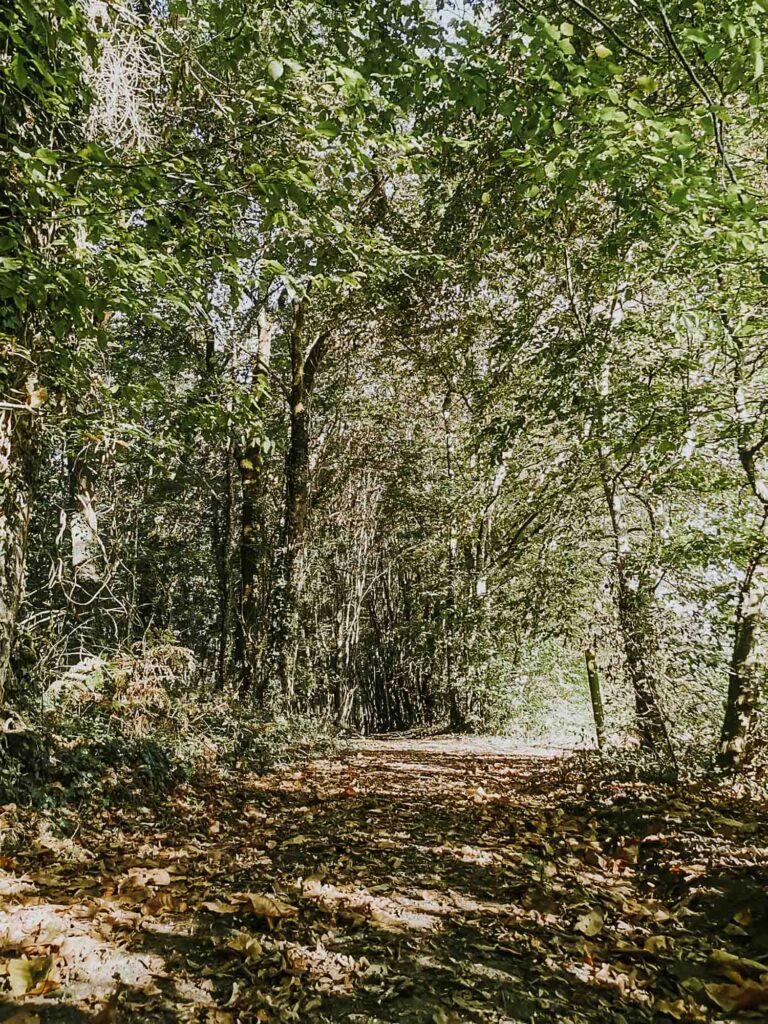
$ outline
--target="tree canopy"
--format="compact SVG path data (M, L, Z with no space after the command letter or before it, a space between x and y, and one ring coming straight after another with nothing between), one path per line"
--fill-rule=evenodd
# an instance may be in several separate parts
M663 758L706 749L727 769L743 769L760 748L765 678L764 612L768 518L766 372L765 3L505 3L384 2L275 4L176 0L169 4L13 0L2 13L3 166L0 601L0 677L10 704L30 708L64 671L88 657L109 659L162 638L192 652L211 692L226 691L256 715L316 714L364 732L443 724L458 730L547 729L559 714L568 735L622 741L632 734Z

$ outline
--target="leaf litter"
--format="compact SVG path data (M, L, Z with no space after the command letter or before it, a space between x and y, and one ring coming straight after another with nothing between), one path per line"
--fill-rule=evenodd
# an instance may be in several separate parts
M21 1024L92 1020L97 1024L150 1021L225 1024L252 1021L463 1022L617 1022L768 1020L768 817L765 808L718 793L617 780L594 759L545 757L454 741L402 740L362 742L331 760L308 761L299 770L224 778L213 773L182 786L154 807L94 807L76 817L26 821L33 840L3 858L0 897L0 1020ZM27 812L6 809L18 834Z

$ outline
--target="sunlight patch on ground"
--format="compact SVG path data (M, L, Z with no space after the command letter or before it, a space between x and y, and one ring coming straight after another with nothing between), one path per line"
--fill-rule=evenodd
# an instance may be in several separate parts
M0 873L0 897L17 896L27 895L35 891L35 886L32 882L25 878L21 878L5 872Z
M436 847L419 846L418 849L423 852L443 857L450 857L462 862L487 867L495 865L501 866L505 862L503 857L496 851L467 844L460 846L444 844Z
M374 737L353 742L352 747L370 753L407 751L413 753L438 754L442 756L504 757L555 759L571 755L576 748L548 746L522 745L516 740L506 737L478 736L446 736L433 738L391 737Z
M120 985L152 991L157 978L165 976L165 961L159 956L146 952L127 951L113 933L123 930L105 907L99 907L96 903L70 905L41 903L16 906L0 911L0 947L13 954L4 964L4 971L10 977L15 970L22 977L32 969L25 965L37 965L42 954L47 954L51 962L46 969L47 990L56 992L66 1002L94 999L98 1001L106 1000Z
M375 927L390 931L400 932L408 930L423 931L436 931L441 927L440 916L449 913L453 908L451 904L434 898L414 899L408 896L396 894L388 895L373 893L364 888L348 886L342 887L307 879L302 889L302 895L318 900L319 905L329 911L342 910L368 919Z

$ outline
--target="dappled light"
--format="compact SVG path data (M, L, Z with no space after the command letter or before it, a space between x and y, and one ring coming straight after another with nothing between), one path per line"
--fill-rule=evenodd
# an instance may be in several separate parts
M768 1017L768 0L1 0L0 30L0 1024L738 1024Z
M6 887L0 925L11 1003L44 1022L69 1019L207 1021L308 1019L378 1021L535 1021L542 1012L551 1019L700 1020L760 1004L766 976L768 814L717 797L605 777L596 761L493 750L448 739L421 744L407 740L357 744L333 759L308 760L302 767L237 781L211 778L205 788L183 786L173 797L139 808L101 812L101 820L83 820L65 858L50 847L22 850L5 860ZM55 834L53 818L24 812L16 827ZM202 807L190 836L190 809Z

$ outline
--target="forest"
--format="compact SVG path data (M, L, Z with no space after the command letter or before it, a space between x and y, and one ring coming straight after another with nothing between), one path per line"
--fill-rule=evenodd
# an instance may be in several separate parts
M0 20L0 1020L15 1024L349 1020L361 1023L765 1021L768 1008L768 83L764 63L768 0L3 0Z

